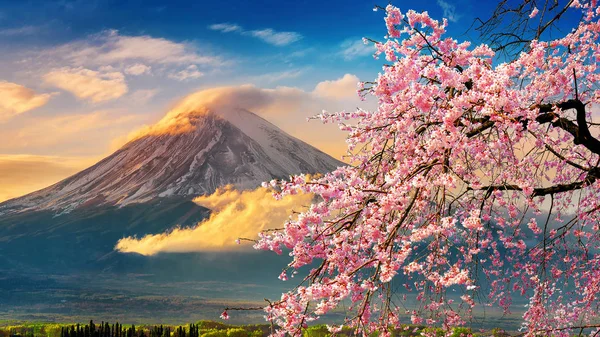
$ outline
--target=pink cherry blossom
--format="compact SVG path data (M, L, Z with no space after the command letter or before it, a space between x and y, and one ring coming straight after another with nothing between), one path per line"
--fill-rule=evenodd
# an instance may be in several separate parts
M530 12L529 18L534 18L539 12L538 8L536 7L534 7L531 13Z
M549 41L534 41L518 58L506 62L485 45L473 46L446 36L447 21L436 21L426 13L404 12L390 5L385 8L386 40L376 44L377 52L389 61L375 81L360 84L361 94L369 93L379 101L375 111L323 113L317 117L328 123L338 123L346 133L351 163L321 177L295 176L288 181L273 180L263 186L273 188L276 199L288 194L312 193L316 201L282 226L283 230L261 233L255 248L290 254L291 261L280 277L285 279L302 267L311 270L302 283L265 307L266 317L281 328L275 335L300 336L305 326L344 305L346 317L329 328L334 333L343 325L367 336L376 331L385 335L407 323L437 325L449 331L455 326L469 324L471 318L484 307L495 306L507 313L517 311L515 298L527 297L529 303L522 314L522 332L528 336L544 335L563 336L579 334L581 327L597 328L600 305L600 127L596 111L600 103L600 8L592 1L574 1L571 9L581 11L583 19L573 31ZM401 297L393 293L402 287ZM534 8L531 19L539 12Z

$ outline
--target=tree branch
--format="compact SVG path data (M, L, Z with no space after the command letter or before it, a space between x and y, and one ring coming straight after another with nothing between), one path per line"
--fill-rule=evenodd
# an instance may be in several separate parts
M558 184L553 186L542 188L537 188L533 189L532 198L546 195L578 190L595 183L598 178L600 178L600 168L593 168L588 173L584 180L567 184ZM486 197L494 191L523 191L523 188L517 185L511 184L505 184L501 185L491 185L476 189L467 186L467 190L472 190L487 191Z
M550 122L554 127L558 127L570 133L574 138L574 144L578 145L582 145L592 152L600 155L600 141L592 136L589 130L586 117L585 105L580 100L572 99L555 105L564 110L575 109L577 124L563 117L559 117L556 113L553 112L553 105L547 104L538 106L542 114L535 119L541 124Z

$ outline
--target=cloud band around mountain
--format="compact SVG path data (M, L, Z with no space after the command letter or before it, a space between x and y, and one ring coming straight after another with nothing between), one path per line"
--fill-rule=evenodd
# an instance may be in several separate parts
M206 220L191 228L178 228L166 233L147 235L141 238L127 237L119 240L114 249L124 253L136 253L149 256L162 253L215 251L240 249L235 240L239 238L257 239L260 231L282 227L284 223L291 215L293 210L298 211L311 204L312 196L307 194L290 195L276 201L270 190L261 187L250 191L239 191L234 189L229 185L208 196L200 196L194 200L197 204L212 210L211 216Z

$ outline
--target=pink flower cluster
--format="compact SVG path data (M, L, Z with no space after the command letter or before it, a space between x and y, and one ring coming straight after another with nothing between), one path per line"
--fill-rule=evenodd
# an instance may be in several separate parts
M405 323L439 325L448 328L467 323L479 306L496 305L509 313L515 296L529 297L529 304L522 320L526 335L569 335L577 327L592 325L598 319L600 286L600 144L596 139L599 124L592 124L592 110L600 106L600 11L595 6L576 4L584 12L584 20L568 35L552 41L533 41L529 49L511 62L497 63L494 52L486 45L474 46L444 36L447 22L434 21L427 13L405 12L389 5L386 9L387 40L375 47L389 62L370 90L378 100L378 110L319 115L324 122L344 122L341 127L348 132L349 151L353 151L352 164L319 178L298 176L288 181L271 181L276 195L312 193L319 199L301 214L287 222L282 231L262 234L255 248L291 253L289 269L312 268L303 283L266 308L267 318L281 327L280 334L299 336L308 323L344 305L347 318L329 329L334 333L345 325L367 336L375 331L385 335ZM403 296L392 296L401 284Z

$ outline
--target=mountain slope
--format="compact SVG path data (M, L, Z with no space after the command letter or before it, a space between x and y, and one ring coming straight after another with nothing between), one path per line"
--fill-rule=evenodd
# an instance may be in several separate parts
M198 195L211 193L221 186L231 184L240 189L256 188L261 182L276 178L287 178L290 174L309 173L325 173L343 164L311 146L287 134L274 125L251 112L240 108L226 107L216 108L198 107L191 111L183 112L176 110L141 135L95 165L48 188L0 204L0 214L36 210L51 210L58 214L68 213L77 207L103 205L124 205L149 201L158 197L179 196L191 198Z

